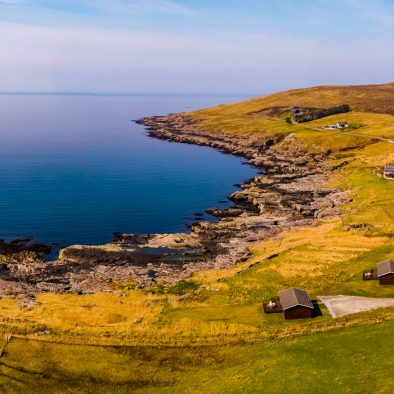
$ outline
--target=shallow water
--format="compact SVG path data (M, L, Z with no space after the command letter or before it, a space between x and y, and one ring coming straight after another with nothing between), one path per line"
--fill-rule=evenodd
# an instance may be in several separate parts
M153 139L147 136L143 127L131 121L144 116L182 111L240 100L245 97L153 95L124 96L0 96L0 238L10 239L25 236L32 236L46 243L63 246L71 244L100 244L111 240L113 231L137 233L172 232L184 231L193 220L193 213L202 212L210 206L229 206L225 196L236 189L232 185L256 174L256 169L242 163L242 159L208 148Z

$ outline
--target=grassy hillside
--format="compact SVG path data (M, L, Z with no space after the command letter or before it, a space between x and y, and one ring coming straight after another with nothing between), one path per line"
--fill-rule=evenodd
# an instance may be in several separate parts
M369 142L367 137L388 137L393 136L392 119L394 112L394 83L382 85L352 86L326 86L287 91L253 99L243 102L215 107L193 112L192 116L202 119L201 127L212 133L249 136L258 139L271 135L291 133L296 133L304 140L318 144L320 149L342 149L352 145L360 146ZM311 107L326 108L340 105L349 104L352 111L348 113L336 115L299 125L288 125L280 115L284 111L293 107ZM354 132L353 128L346 133L341 135L340 141L331 132L324 132L324 137L319 133L311 133L311 129L339 121L348 121L351 125L362 126ZM320 147L321 142L325 144Z
M0 327L3 334L12 332L14 336L0 360L0 384L3 391L17 392L28 387L58 388L63 380L65 392L82 383L86 392L125 392L132 389L143 392L262 392L287 392L290 386L300 392L332 392L338 390L350 392L393 392L391 373L394 362L390 346L394 327L394 309L380 309L333 320L322 306L322 316L310 320L284 322L282 315L263 315L260 302L285 287L296 286L308 289L311 296L343 294L377 297L394 297L394 287L381 286L375 281L361 281L362 270L375 267L376 262L394 257L394 182L381 177L383 165L394 161L394 100L394 84L344 87L320 87L289 91L234 104L195 111L191 115L202 120L198 127L208 133L247 137L257 141L275 135L295 134L297 142L311 153L326 153L328 161L340 167L331 174L330 185L350 191L353 201L344 207L342 219L323 221L315 227L293 229L252 247L254 258L229 269L199 272L192 280L199 288L181 297L178 287L170 293L150 293L127 289L127 283L116 283L118 293L86 295L41 294L37 298L38 304L31 310L20 308L16 299L0 299ZM284 118L292 106L324 108L348 103L353 111L306 123L289 125ZM349 122L349 129L322 132L321 126L343 121ZM111 348L86 345L117 345Z
M335 331L318 335L312 334L281 341L267 341L229 346L141 347L116 347L68 346L37 341L16 340L10 344L8 357L0 363L0 390L4 393L19 393L23 391L73 393L71 392L101 393L252 393L260 392L271 393L326 393L339 392L362 393L368 392L391 393L394 389L392 378L394 360L391 354L394 325L392 321L387 323Z

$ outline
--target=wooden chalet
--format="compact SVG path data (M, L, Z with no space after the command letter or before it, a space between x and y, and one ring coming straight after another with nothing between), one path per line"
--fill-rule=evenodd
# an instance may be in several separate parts
M303 290L296 288L291 288L286 290L279 292L279 299L283 310L284 316L286 320L302 318L313 318L313 313L314 307L312 301L311 301L307 292Z
M394 260L387 260L377 264L377 267L378 268L363 272L363 280L379 280L379 285L394 285Z
M380 262L377 266L377 276L380 285L394 285L394 260L385 260L387 261Z
M263 308L265 313L283 313L286 320L296 319L303 318L313 318L313 313L315 308L306 291L296 288L290 288L279 292L278 297L271 298L269 302L263 303Z

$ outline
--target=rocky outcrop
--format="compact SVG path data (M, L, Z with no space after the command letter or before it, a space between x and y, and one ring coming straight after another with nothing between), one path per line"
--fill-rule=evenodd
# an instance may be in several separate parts
M235 192L227 197L234 203L230 209L208 208L207 212L219 218L219 222L199 222L193 226L190 233L174 234L114 234L114 239L110 244L98 246L71 246L61 250L58 261L50 262L44 266L32 264L29 270L24 262L10 268L0 269L0 280L7 290L13 282L18 292L35 292L42 291L87 293L99 291L113 291L121 286L147 288L157 284L170 285L190 277L194 272L209 269L223 269L252 257L249 248L253 243L261 241L289 227L312 225L322 218L336 217L340 214L339 207L350 200L347 192L327 187L329 177L333 169L322 154L309 154L298 143L294 135L282 135L258 140L249 138L240 139L226 135L217 135L202 130L197 120L183 114L176 114L171 116L145 118L138 122L147 126L150 136L178 142L209 146L247 158L249 163L262 169L263 174L245 181Z
M25 284L29 283L31 277L39 276L46 267L44 256L51 251L51 248L30 238L16 239L8 243L3 240L0 240L0 281L4 280L8 282L7 285L2 286L0 283L0 292L12 292L13 287L11 282L25 283ZM16 285L15 288L18 288L22 286Z
M49 246L39 242L34 239L35 238L28 237L24 238L18 239L13 240L8 243L2 239L0 239L0 255L10 255L25 251L31 252L39 254L45 255L51 252L52 248Z

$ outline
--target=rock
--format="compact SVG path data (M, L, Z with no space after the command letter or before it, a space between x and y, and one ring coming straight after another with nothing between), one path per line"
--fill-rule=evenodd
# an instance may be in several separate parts
M37 241L30 237L26 238L13 240L8 243L1 239L0 240L0 254L9 255L25 251L33 252L39 254L45 255L51 252L52 248L49 246L44 244Z
M32 294L25 294L18 297L18 299L20 308L25 309L31 309L35 307L38 303L36 300L35 296Z
M107 246L73 246L62 249L59 254L59 260L61 260L81 264L115 264L119 265L126 264L143 265L161 259L161 253L154 253L153 248L151 253L145 249L130 249L109 245Z
M44 331L39 331L34 333L34 335L39 336L47 335L51 335L51 331L50 330L46 330Z
M232 208L221 210L223 209L217 208L208 208L205 212L214 216L223 218L228 217L234 217L242 215L244 212L244 210L237 208Z
M344 227L345 231L364 231L372 229L373 227L372 225L365 223L361 223L363 224L352 224Z
M37 255L37 253L25 251L17 253L7 256L7 268L6 272L12 276L17 278L26 277L39 273L47 267L45 261L41 255Z

